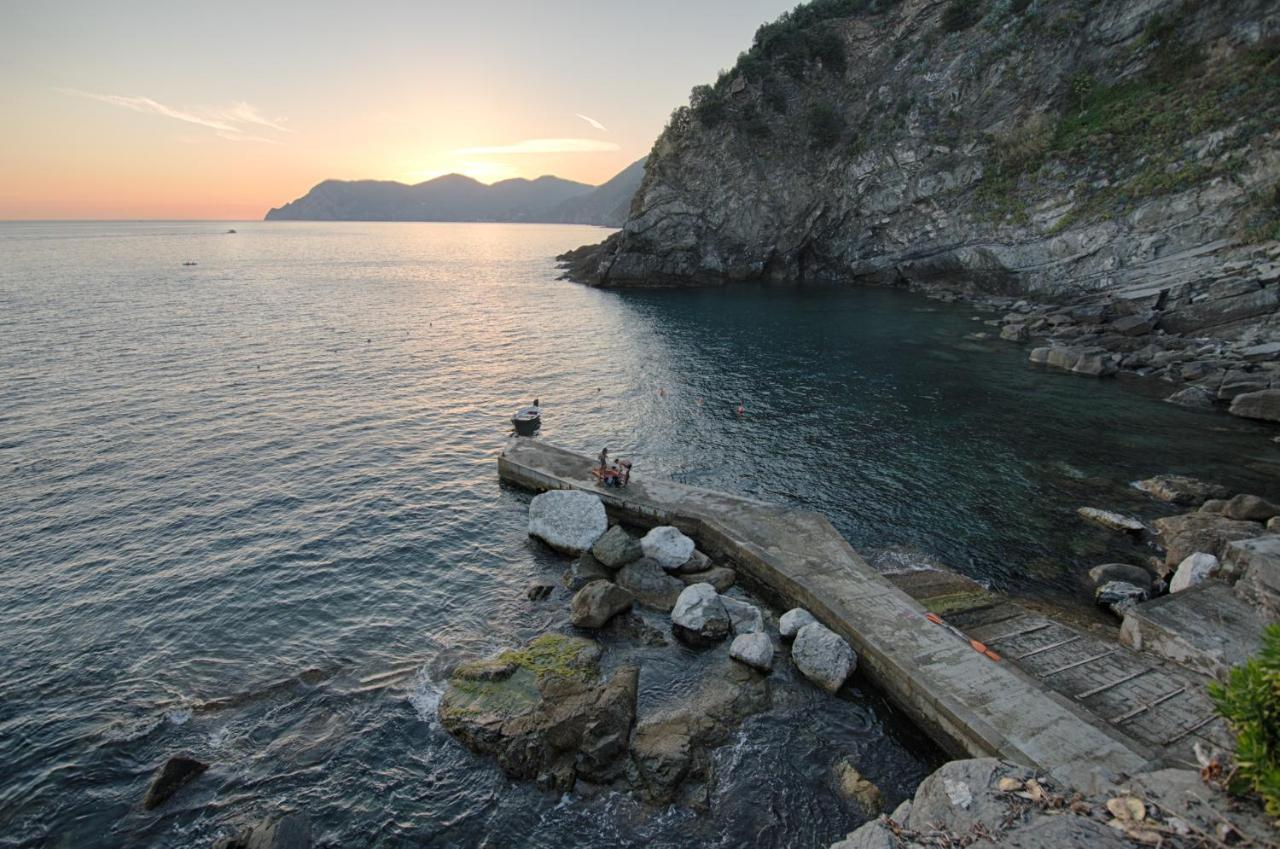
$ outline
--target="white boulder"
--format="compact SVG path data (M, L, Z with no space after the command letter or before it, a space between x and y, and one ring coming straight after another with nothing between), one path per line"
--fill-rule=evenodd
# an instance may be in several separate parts
M821 624L814 622L803 626L796 635L792 650L792 659L798 669L808 679L830 693L835 693L854 670L857 662L856 655L845 640Z
M672 526L660 526L652 529L641 539L643 555L655 561L664 569L670 571L677 570L689 560L695 549L694 541Z
M534 497L530 503L528 532L562 553L577 556L587 551L608 530L608 521L604 506L598 496L585 492L573 490L553 490Z
M749 603L722 595L721 601L730 618L733 632L738 635L764 632L764 621L762 611L757 607Z
M774 655L774 648L772 642L767 634L761 632L740 634L733 639L729 651L730 657L756 669L767 672L771 669Z
M802 627L817 621L809 612L801 608L795 608L783 614L779 621L779 627L780 635L784 638L794 638Z
M676 635L693 644L710 644L722 640L730 634L731 621L718 593L711 584L699 583L685 588L680 594L672 611L671 618Z
M1179 565L1170 582L1170 592L1179 592L1203 583L1220 570L1220 563L1217 557L1206 553L1198 552L1186 557Z

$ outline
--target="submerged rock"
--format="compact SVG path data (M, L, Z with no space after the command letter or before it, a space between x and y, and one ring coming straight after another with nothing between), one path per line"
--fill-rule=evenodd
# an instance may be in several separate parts
M615 579L618 585L629 591L640 605L653 609L669 613L685 586L680 580L667 574L655 560L644 557L625 566L618 572Z
M640 542L620 526L614 525L592 545L591 553L600 564L606 568L615 571L643 556L643 552Z
M539 601L544 600L550 596L554 589L554 585L541 581L534 581L529 584L526 590L526 596L531 601Z
M528 532L562 553L576 556L587 551L608 530L608 521L604 506L597 495L575 490L553 490L536 496L530 502Z
M694 541L672 526L660 526L652 529L642 538L641 543L644 556L656 562L664 569L670 571L676 570L689 560L695 549Z
M794 638L802 628L817 621L808 611L801 608L795 608L783 614L779 621L779 633L784 638Z
M730 657L760 671L767 672L771 670L774 656L774 646L768 635L762 632L740 634L733 639L729 651Z
M1134 487L1160 500L1177 505L1198 506L1210 499L1225 499L1231 495L1230 491L1222 486L1186 476L1176 475L1163 475L1135 482Z
M571 602L571 623L578 628L597 629L602 627L614 616L630 608L634 600L632 595L624 589L608 581L595 581L588 584L576 593Z
M512 779L532 779L545 788L570 791L578 778L604 784L622 775L623 759L634 718L639 672L633 667L619 668L607 682L599 682L598 661L602 650L593 641L557 634L544 634L520 650L504 652L492 659L460 665L451 677L439 705L441 726L472 750L495 758L500 768Z
M1200 584L1206 581L1220 570L1220 562L1216 556L1204 553L1194 553L1186 558L1180 563L1171 580L1169 586L1170 592L1179 592Z
M698 583L687 587L680 594L671 614L672 625L676 635L686 642L696 645L714 644L726 638L730 634L731 624L729 616L714 587L705 583Z
M180 789L208 769L208 764L184 755L170 757L157 772L150 783L143 801L143 807L148 810L154 809L169 799Z
M309 849L312 844L311 823L306 814L293 813L278 818L268 819L232 837L223 839L214 844L214 849Z
M1082 518L1093 523L1109 529L1134 534L1141 534L1146 530L1146 526L1141 520L1110 511L1089 507L1082 507L1077 510L1077 514Z
M836 693L856 667L857 658L852 649L844 639L818 622L813 622L802 627L797 633L792 648L792 659L797 668L808 679L830 693Z
M836 764L833 771L839 793L847 799L856 802L867 816L874 817L883 809L884 801L880 790L875 784L863 777L847 757Z

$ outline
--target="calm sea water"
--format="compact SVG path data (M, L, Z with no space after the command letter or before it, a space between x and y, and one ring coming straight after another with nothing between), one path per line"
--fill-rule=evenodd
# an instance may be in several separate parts
M200 846L273 809L309 810L323 846L826 846L863 819L830 793L829 767L850 755L894 803L909 794L939 755L873 694L852 689L831 700L779 668L772 711L749 720L717 755L719 782L712 815L642 807L623 794L559 797L514 783L452 741L433 719L444 668L566 624L567 593L535 605L523 593L531 579L557 577L566 564L525 536L526 494L498 486L495 462L512 409L539 395L548 440L594 453L605 444L644 471L823 510L857 547L932 556L1000 589L1064 603L1088 602L1082 572L1104 559L1145 555L1074 518L1081 503L1159 513L1126 485L1138 476L1182 470L1275 496L1280 450L1265 427L1160 404L1167 387L1106 383L1033 370L1020 347L963 337L984 328L968 310L883 291L600 292L555 280L554 254L605 235L595 228L509 225L247 223L187 224L0 224L0 847ZM646 653L641 711L678 700L705 659L674 646ZM181 750L211 762L212 769L156 813L138 804L154 767Z

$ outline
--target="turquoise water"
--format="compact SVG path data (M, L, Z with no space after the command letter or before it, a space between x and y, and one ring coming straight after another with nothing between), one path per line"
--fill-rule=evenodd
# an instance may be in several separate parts
M633 456L638 470L824 510L858 548L902 547L935 557L998 588L1067 603L1088 601L1081 574L1102 557L1143 555L1073 518L1081 503L1159 513L1126 485L1138 476L1182 470L1274 496L1279 449L1264 426L1161 405L1157 386L1098 382L1034 370L1016 345L963 339L983 327L968 310L883 291L602 292L555 280L554 254L605 235L597 228L523 225L237 223L187 224L0 224L0 764L0 846L199 846L278 806L311 811L323 845L534 846L826 846L863 819L829 793L829 766L849 754L893 801L906 797L938 755L871 693L852 688L829 700L782 668L774 676L774 709L747 722L718 756L720 789L711 814L647 809L616 793L560 798L514 783L452 741L432 718L444 668L565 625L568 595L535 605L523 593L531 579L558 577L565 563L525 537L526 494L498 486L494 461L513 409L538 395L544 404L544 438L572 448ZM673 647L644 654L642 710L677 700L704 657ZM211 770L156 813L137 804L153 768L183 749L211 762Z

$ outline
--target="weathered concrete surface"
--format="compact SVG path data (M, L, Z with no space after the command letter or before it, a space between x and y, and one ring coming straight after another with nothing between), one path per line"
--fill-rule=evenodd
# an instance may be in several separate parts
M697 539L711 553L734 560L743 579L752 588L785 607L802 606L850 643L860 657L859 669L948 750L973 756L997 756L1041 770L1067 783L1085 787L1101 772L1141 772L1150 762L1131 740L1091 723L1087 716L1007 663L996 663L973 651L968 644L924 618L925 609L871 568L822 515L635 474L626 490L597 489L590 472L594 460L532 439L510 440L499 459L499 473L504 481L532 490L583 489L597 493L611 513L639 525L673 524Z

